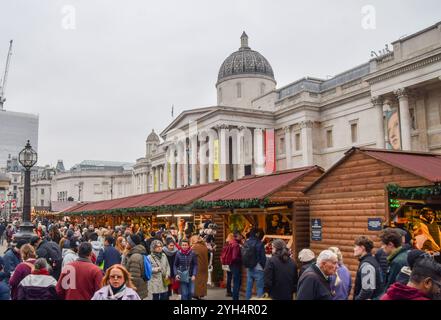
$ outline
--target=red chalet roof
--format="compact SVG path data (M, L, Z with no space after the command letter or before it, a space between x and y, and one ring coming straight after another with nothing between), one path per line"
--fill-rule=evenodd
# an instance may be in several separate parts
M201 185L178 189L155 192L110 200L99 201L78 205L64 212L65 213L75 213L89 211L100 211L114 209L149 207L176 205L187 205L210 192L215 190L227 184L227 182L216 182L214 183Z
M244 178L233 182L201 198L200 200L205 201L237 200L254 199L263 199L282 188L314 170L319 169L324 170L317 166L312 166L290 170L281 171L273 174L262 176L256 176Z

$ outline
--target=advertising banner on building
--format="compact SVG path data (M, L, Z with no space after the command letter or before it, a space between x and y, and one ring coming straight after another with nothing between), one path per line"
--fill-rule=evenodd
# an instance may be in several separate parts
M213 179L215 180L219 180L220 176L219 164L220 160L219 145L219 140L217 139L213 141L214 149L214 154L213 173Z
M401 135L400 120L398 108L395 107L390 110L385 112L385 127L387 136L386 143L386 149L395 150L402 150Z
M276 168L275 159L275 134L274 129L266 129L265 132L265 173L272 173L274 172Z

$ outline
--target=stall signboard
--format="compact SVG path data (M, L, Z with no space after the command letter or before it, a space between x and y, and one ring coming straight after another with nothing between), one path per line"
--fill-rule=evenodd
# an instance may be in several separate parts
M382 229L382 219L380 218L368 218L368 230L371 231L381 231Z
M322 224L321 219L311 219L311 240L314 241L322 241Z

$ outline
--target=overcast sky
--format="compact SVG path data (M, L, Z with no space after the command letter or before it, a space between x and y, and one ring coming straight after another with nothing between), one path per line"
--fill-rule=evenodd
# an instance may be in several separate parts
M427 27L441 20L441 4L440 0L408 1L399 0L377 1L340 0L331 1L259 0L176 0L172 1L58 0L0 0L0 70L3 74L9 39L14 40L5 104L7 110L39 114L39 165L54 164L62 158L67 168L85 159L123 161L133 162L144 155L146 138L153 128L160 133L171 121L171 105L175 105L175 116L184 110L216 104L215 84L219 68L224 59L240 47L240 35L244 29L248 34L250 47L264 55L272 65L278 88L305 76L327 78L370 60L370 50L380 50L386 44ZM362 27L362 6L373 5L376 10L376 28L367 30ZM72 11L76 16L73 28Z

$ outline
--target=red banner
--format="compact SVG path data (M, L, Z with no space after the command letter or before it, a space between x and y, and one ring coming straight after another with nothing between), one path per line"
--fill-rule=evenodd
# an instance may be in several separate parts
M275 134L274 129L266 129L265 132L265 173L272 173L274 172L276 168L275 161Z

